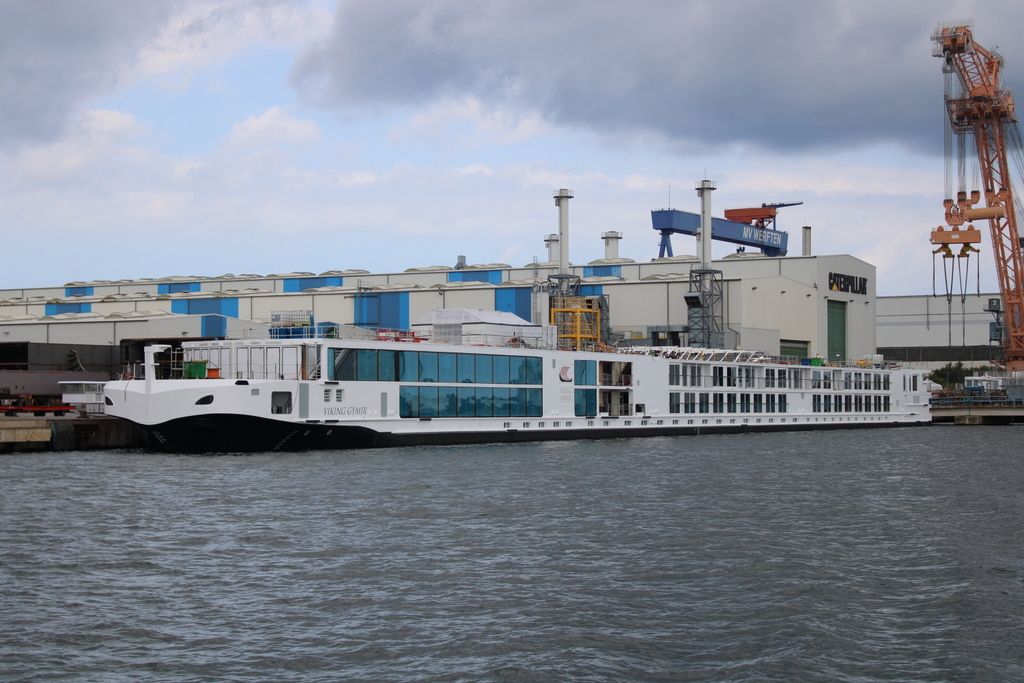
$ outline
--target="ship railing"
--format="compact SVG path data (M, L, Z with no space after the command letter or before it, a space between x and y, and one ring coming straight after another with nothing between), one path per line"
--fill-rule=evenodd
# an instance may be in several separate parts
M956 407L959 406L972 406L976 407L987 406L1024 406L1024 397L1016 396L994 395L979 395L975 396L935 396L931 397L930 404L934 406Z

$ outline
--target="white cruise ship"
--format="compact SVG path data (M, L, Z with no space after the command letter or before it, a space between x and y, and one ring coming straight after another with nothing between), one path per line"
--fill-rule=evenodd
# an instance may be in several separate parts
M172 372L154 360L167 346L147 346L143 377L108 382L103 390L106 414L132 421L146 430L150 449L180 452L288 451L412 445L684 435L731 432L893 427L929 424L929 393L922 372L871 361L826 365L814 360L788 363L756 352L675 347L654 347L568 351L554 348L554 340L531 329L509 327L496 334L381 333L378 339L298 338L185 342L182 357Z

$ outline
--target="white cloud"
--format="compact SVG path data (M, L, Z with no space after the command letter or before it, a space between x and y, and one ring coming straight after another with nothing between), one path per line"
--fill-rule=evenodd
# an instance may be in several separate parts
M321 38L330 24L331 14L330 2L323 0L187 0L163 25L160 30L140 52L137 60L127 77L132 82L160 76L169 78L164 83L178 87L188 83L195 73L213 63L222 62L243 51L257 47L298 46Z
M315 121L296 118L290 115L280 106L273 106L261 115L249 117L234 126L227 137L226 144L237 147L259 147L294 144L301 145L317 141L321 136L320 128Z
M551 131L552 127L535 111L516 111L507 107L488 105L475 97L468 97L457 100L450 100L434 103L425 108L413 112L405 122L392 128L391 137L393 141L428 140L435 144L473 146L491 145L506 146L529 141Z
M119 143L145 132L146 128L137 122L130 114L115 111L95 110L86 112L77 119L70 134L52 143L25 148L18 155L20 168L37 178L50 181L66 177L115 153Z

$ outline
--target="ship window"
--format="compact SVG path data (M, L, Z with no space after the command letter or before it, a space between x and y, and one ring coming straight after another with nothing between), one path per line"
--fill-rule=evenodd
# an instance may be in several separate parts
M527 363L527 376L526 383L538 385L543 383L542 362L541 358L537 357L531 357L526 359Z
M574 381L576 385L597 385L597 365L596 361L577 360L574 363Z
M727 396L727 412L732 413L737 413L737 395L734 393L728 393Z
M341 402L343 401L344 393L344 389L336 389L335 392L335 401L337 402Z
M453 417L457 416L457 393L458 389L455 387L443 387L438 387L438 417Z
M712 379L713 377L712 386L724 386L724 368L720 366L715 366L712 370Z
M382 381L395 381L396 377L396 351L382 350L378 352L378 379Z
M486 384L492 383L492 356L480 354L475 356L475 361L476 382Z
M448 382L453 383L457 381L457 354L451 353L440 353L438 356L438 382Z
M513 356L509 358L509 384L524 384L526 379L526 358L522 357Z
M669 413L680 413L681 411L680 392L669 392Z
M410 351L402 351L398 353L398 376L400 381L409 382L414 382L419 380L418 373L418 352Z
M763 394L753 394L753 413L759 413L763 412Z
M713 412L718 413L724 412L724 394L720 393L713 393Z
M684 394L684 412L691 414L696 412L696 393L688 392Z
M457 367L457 381L460 383L471 383L475 381L475 363L473 354L458 354Z
M492 389L488 388L476 388L475 393L476 417L491 417L493 414L493 398Z
M669 364L669 385L673 386L677 386L681 384L682 366L678 364ZM577 361L578 364L584 361Z
M706 392L698 394L699 402L699 413L708 413L710 408L710 401L709 403L710 395Z
M377 352L371 349L361 349L356 351L356 378L360 381L373 381L377 380L378 363Z
M424 382L436 382L438 377L438 354L430 352L420 352L418 355L419 371L419 381Z
M280 392L274 391L271 396L271 414L290 414L292 411L292 392Z
M438 417L438 387L419 387L419 417ZM421 356L426 354L420 353Z
M355 373L356 353L350 349L330 349L329 357L333 357L333 375L330 379L341 381L351 381L355 380Z
M418 387L402 386L399 393L400 403L400 417L418 417Z
M475 416L476 412L475 403L475 390L470 387L458 387L458 415L461 417L470 417Z
M208 405L213 403L214 399L214 395L208 395L202 397L195 402L195 405Z
M574 391L575 405L575 416L595 416L597 412L597 389L577 389Z
M323 401L326 402L330 402L331 398L331 389L328 388L323 390Z
M253 388L250 392L251 396L259 396L260 392L261 391L257 388Z
M493 406L494 416L510 416L509 388L505 387L500 387L493 390Z
M110 397L106 396L105 395L104 400L105 405L113 406L114 404Z
M493 359L493 382L496 384L506 384L510 383L509 374L509 357L505 356L495 356Z

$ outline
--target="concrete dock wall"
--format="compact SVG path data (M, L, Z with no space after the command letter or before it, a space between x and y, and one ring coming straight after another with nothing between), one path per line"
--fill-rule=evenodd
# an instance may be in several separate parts
M117 448L138 448L144 445L144 433L137 426L125 421L108 417L66 417L34 418L18 416L3 419L0 423L0 453L51 451L94 450Z

